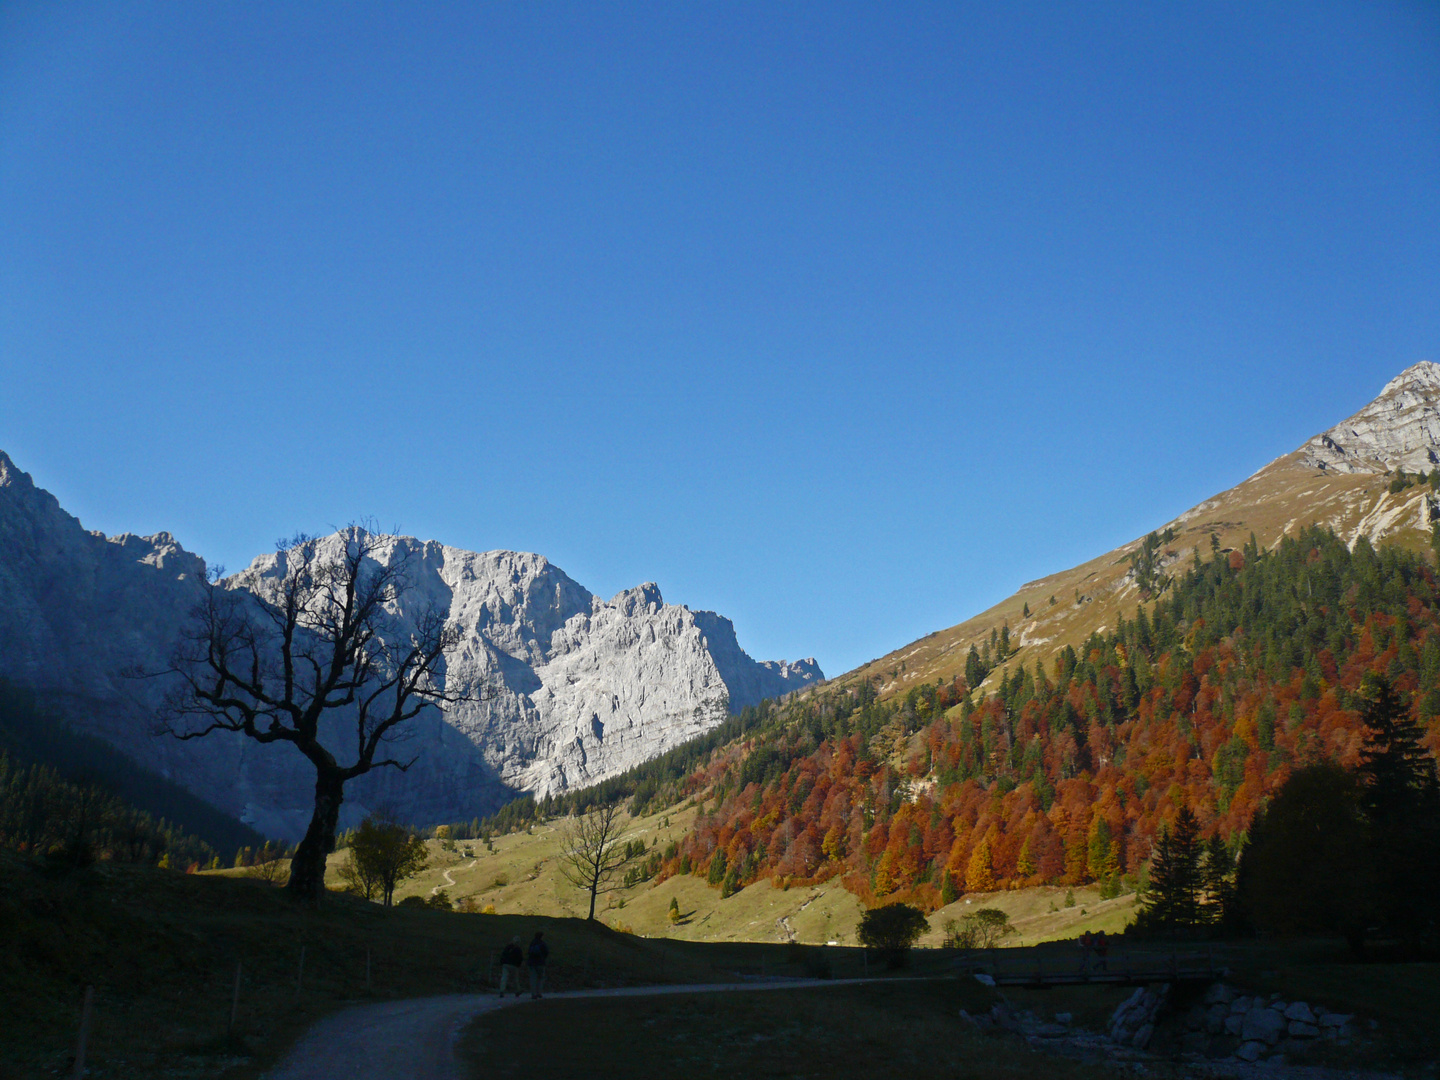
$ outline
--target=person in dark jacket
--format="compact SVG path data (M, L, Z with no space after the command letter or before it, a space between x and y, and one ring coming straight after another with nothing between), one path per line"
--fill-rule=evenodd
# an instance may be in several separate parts
M520 997L520 968L524 959L518 936L514 936L500 953L501 975L499 991L499 997L504 998L507 986L513 983L515 997Z
M549 949L543 938L543 931L537 931L527 949L526 962L528 968L531 996L533 1000L542 997Z

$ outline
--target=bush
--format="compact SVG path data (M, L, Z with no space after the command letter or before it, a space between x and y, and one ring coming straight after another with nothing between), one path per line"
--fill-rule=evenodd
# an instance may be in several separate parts
M1008 915L1002 910L985 908L963 916L961 920L948 919L943 923L946 936L943 948L988 949L996 946L1003 937L1016 932L1015 928L1009 923Z
M897 968L905 964L909 950L928 926L924 914L918 909L904 903L896 903L865 911L858 928L858 938L863 946L882 950L890 967Z

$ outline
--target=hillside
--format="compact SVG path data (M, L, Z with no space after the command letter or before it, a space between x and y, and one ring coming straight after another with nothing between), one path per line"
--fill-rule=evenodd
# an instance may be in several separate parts
M1214 535L1222 552L1241 548L1253 535L1261 548L1270 548L1283 536L1295 536L1308 524L1322 524L1350 543L1362 536L1415 550L1428 550L1437 495L1434 489L1420 482L1398 487L1398 469L1412 477L1435 469L1440 446L1440 364L1426 362L1412 366L1393 379L1367 407L1241 482L1156 528L1155 537L1165 537L1154 557L1157 572L1169 573L1198 547L1208 557ZM1075 567L1022 585L1013 595L969 619L894 650L832 680L834 686L870 681L883 699L925 683L964 678L969 648L983 649L992 633L1006 627L1019 648L1016 660L1050 662L1066 647L1078 648L1091 634L1112 628L1143 599L1130 558L1143 553L1144 536Z
M809 945L857 945L856 930L864 906L835 880L788 888L763 878L724 898L700 876L642 877L601 897L597 917L609 926L623 926L642 936L699 942L797 942ZM563 837L561 821L493 837L492 842L428 840L428 867L396 889L397 900L415 896L427 898L442 888L454 905L477 909L493 906L497 913L584 918L587 897L562 879L557 864ZM1097 886L1083 885L1073 890L1073 904L1066 906L1066 888L1040 888L972 895L933 912L922 946L940 946L946 919L959 918L977 905L1006 909L1018 931L1005 944L1024 945L1070 937L1087 930L1119 931L1132 915L1134 897L1101 900ZM704 811L687 806L626 819L623 842L639 840L658 853L683 840ZM338 869L350 857L344 849L331 856L326 884L334 890L344 888ZM678 902L681 919L673 923L668 913L672 899Z
M704 882L719 905L742 907L759 883L780 891L846 889L865 904L902 898L932 910L1001 891L1092 885L1114 899L1141 884L1159 829L1185 807L1234 855L1256 811L1298 765L1324 759L1357 764L1370 677L1388 678L1427 729L1430 751L1440 748L1440 592L1427 532L1440 475L1400 471L1430 461L1440 367L1423 364L1404 373L1362 412L1139 543L1032 586L1011 601L1017 617L1009 626L987 614L893 654L884 673L872 664L772 708L745 714L744 736L672 770L638 769L610 787L651 808L693 799L699 809L647 867L662 889ZM1061 600L1061 581L1083 583L1087 591Z

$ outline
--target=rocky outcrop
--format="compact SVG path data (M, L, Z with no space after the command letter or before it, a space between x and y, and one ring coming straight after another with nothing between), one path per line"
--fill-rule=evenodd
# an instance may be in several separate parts
M1440 464L1440 365L1429 361L1415 364L1390 381L1375 400L1353 416L1307 442L1301 450L1303 463L1318 469L1346 473L1383 473L1400 467L1409 472L1428 472Z
M808 685L823 676L813 660L757 663L741 650L729 619L665 602L657 586L649 582L603 601L539 555L504 551L476 553L406 537L384 537L375 555L381 561L403 560L411 586L397 614L399 632L423 608L442 611L461 639L445 657L447 683L472 699L431 711L412 722L404 757L417 759L408 773L382 769L347 788L347 821L383 802L414 821L456 820L490 812L515 792L554 793L604 780L713 727L730 711ZM0 675L52 694L73 721L273 836L296 836L309 818L307 764L285 746L266 747L226 733L182 744L150 733L160 687L152 680L126 677L126 670L162 671L200 593L206 565L164 533L146 538L89 533L0 452ZM244 589L284 570L284 553L264 555L224 584Z
M1250 996L1225 983L1214 983L1182 1018L1178 1047L1187 1054L1251 1063L1264 1059L1278 1064L1290 1059L1304 1059L1314 1047L1328 1041L1345 1047L1357 1036L1354 1015L1336 1013L1303 1001L1285 1001L1277 992L1266 996Z

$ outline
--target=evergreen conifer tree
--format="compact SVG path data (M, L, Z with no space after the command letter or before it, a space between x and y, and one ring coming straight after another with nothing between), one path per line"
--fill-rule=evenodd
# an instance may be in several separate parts
M955 902L959 897L959 891L956 887L952 876L947 869L943 874L941 889L941 900L942 906L948 905Z
M1369 676L1363 688L1366 700L1361 713L1366 732L1359 771L1363 786L1361 804L1370 828L1371 848L1383 922L1408 941L1440 933L1440 865L1440 789L1435 762L1422 743L1423 731L1411 717L1408 703L1385 677Z
M1206 842L1200 870L1200 884L1203 892L1202 917L1205 922L1220 923L1234 907L1234 888L1233 881L1234 861L1218 831Z
M1152 858L1149 889L1142 915L1146 924L1157 929L1177 930L1197 926L1200 921L1200 898L1201 884L1198 824L1189 807L1183 807L1177 815L1173 829L1162 826Z

